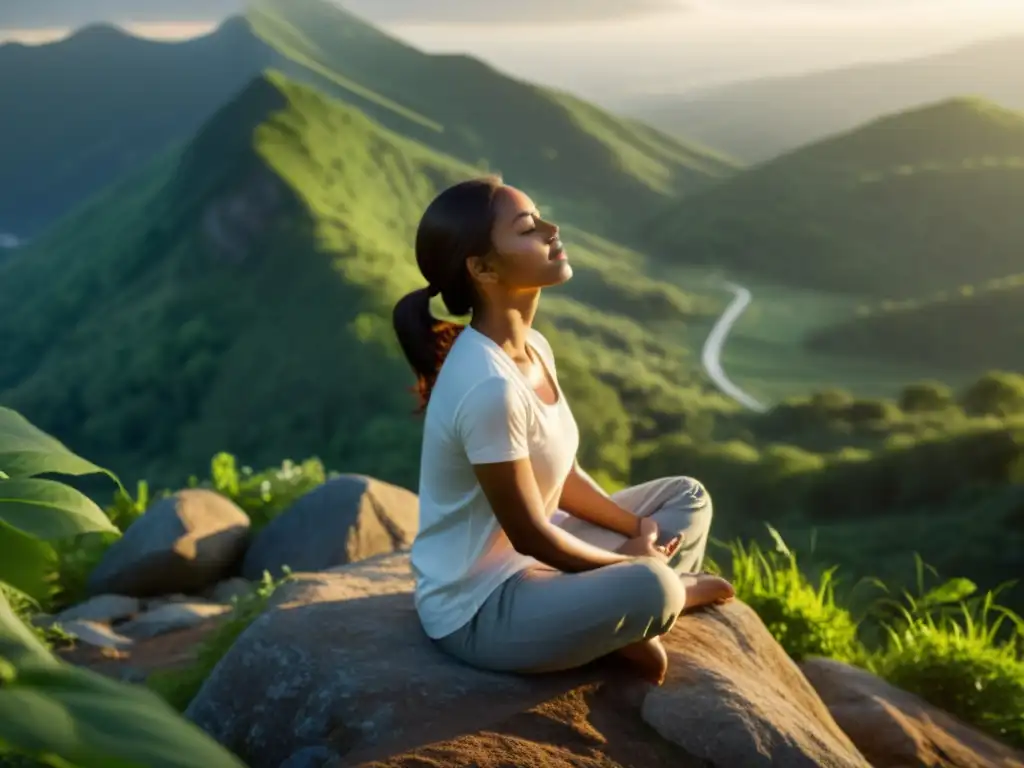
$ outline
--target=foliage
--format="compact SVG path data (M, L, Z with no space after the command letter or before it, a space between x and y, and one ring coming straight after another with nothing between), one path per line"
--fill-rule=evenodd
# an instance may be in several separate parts
M13 541L5 541L4 571L0 572L0 753L21 755L62 768L102 768L141 765L166 768L200 765L241 767L242 763L193 725L184 720L153 693L56 661L39 635L18 618L37 604L33 596L11 587L24 580L25 571L11 566L28 561L37 553L28 534L51 535L55 532L106 530L114 528L102 513L81 501L85 497L56 482L26 484L21 481L43 472L88 473L102 470L77 456L13 411L3 408L0 412L0 488L14 486L17 491L1 493L5 501L4 515L13 507L12 520L28 529L21 541L29 557L11 547ZM25 507L35 507L39 520L25 513ZM57 485L67 491L54 491Z
M60 435L134 483L143 477L155 486L178 486L223 448L252 465L268 466L283 455L317 455L330 464L409 487L417 483L420 421L412 415L411 375L395 342L389 315L398 297L423 283L410 252L417 220L437 189L479 171L386 129L359 112L273 72L254 82L212 118L190 143L153 163L148 173L129 178L0 266L0 334L11 342L0 362L0 397L52 433ZM555 350L579 382L566 382L582 400L577 415L588 446L624 436L617 398L629 411L630 429L663 432L672 429L707 391L676 332L655 336L634 317L687 320L691 313L713 312L717 306L654 278L641 255L569 226L565 234L581 281L545 303L545 316L563 335ZM247 207L255 219L225 239L214 237L202 222L230 204ZM589 467L621 479L629 469L621 448L607 446ZM73 258L84 239L96 244L89 259ZM116 513L130 520L131 508Z
M989 280L977 285L965 285L953 290L941 290L931 296L916 300L884 301L879 305L860 307L856 314L815 332L805 341L811 351L896 361L913 361L940 369L959 369L971 371L994 367L1024 368L1024 275L1016 274Z
M915 693L941 709L978 726L1000 739L1017 746L1024 745L1024 619L996 602L999 589L975 597L975 585L964 579L952 579L925 593L923 586L923 564L917 559L920 597L905 593L901 602L892 601L886 606L895 609L896 616L886 621L887 644L870 658L869 668L896 686Z
M848 610L838 605L835 598L834 569L825 571L814 585L798 567L797 558L774 529L770 528L777 549L765 553L756 543L745 545L737 541L728 546L732 561L725 573L736 589L737 597L756 611L770 632L791 657L798 661L810 656L822 656L848 662L862 661L863 651L857 636L857 625Z
M227 619L216 627L203 641L198 648L194 662L184 669L174 669L155 672L146 681L147 686L166 700L178 711L184 712L216 665L243 632L263 613L275 591L289 578L288 569L283 579L274 580L267 571L253 592L232 600L232 610Z

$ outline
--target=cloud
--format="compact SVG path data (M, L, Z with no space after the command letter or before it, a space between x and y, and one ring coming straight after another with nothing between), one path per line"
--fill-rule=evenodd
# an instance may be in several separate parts
M513 3L506 0L349 0L341 4L367 19L383 23L442 23L543 25L554 23L598 21L636 17L653 13L679 10L688 4L683 0L517 0Z

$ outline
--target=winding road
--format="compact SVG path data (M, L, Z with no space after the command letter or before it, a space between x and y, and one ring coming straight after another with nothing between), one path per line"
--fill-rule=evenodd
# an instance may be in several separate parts
M735 295L733 300L715 323L704 344L702 352L702 363L708 375L721 391L748 409L760 413L766 412L769 408L741 389L729 379L722 368L721 359L722 348L735 323L751 303L752 295L748 289L728 282L725 287Z

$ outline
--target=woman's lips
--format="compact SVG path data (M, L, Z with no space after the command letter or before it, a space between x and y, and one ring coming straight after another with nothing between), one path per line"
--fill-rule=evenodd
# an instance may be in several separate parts
M550 260L563 260L567 258L567 256L563 245L561 241L557 241L553 245L549 255Z

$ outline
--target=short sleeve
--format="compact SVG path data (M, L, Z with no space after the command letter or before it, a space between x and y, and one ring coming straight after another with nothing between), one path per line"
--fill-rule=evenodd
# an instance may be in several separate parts
M455 421L456 429L471 464L483 464L505 462L529 457L529 409L521 394L507 378L495 377L486 380L472 388L463 399L457 410Z

